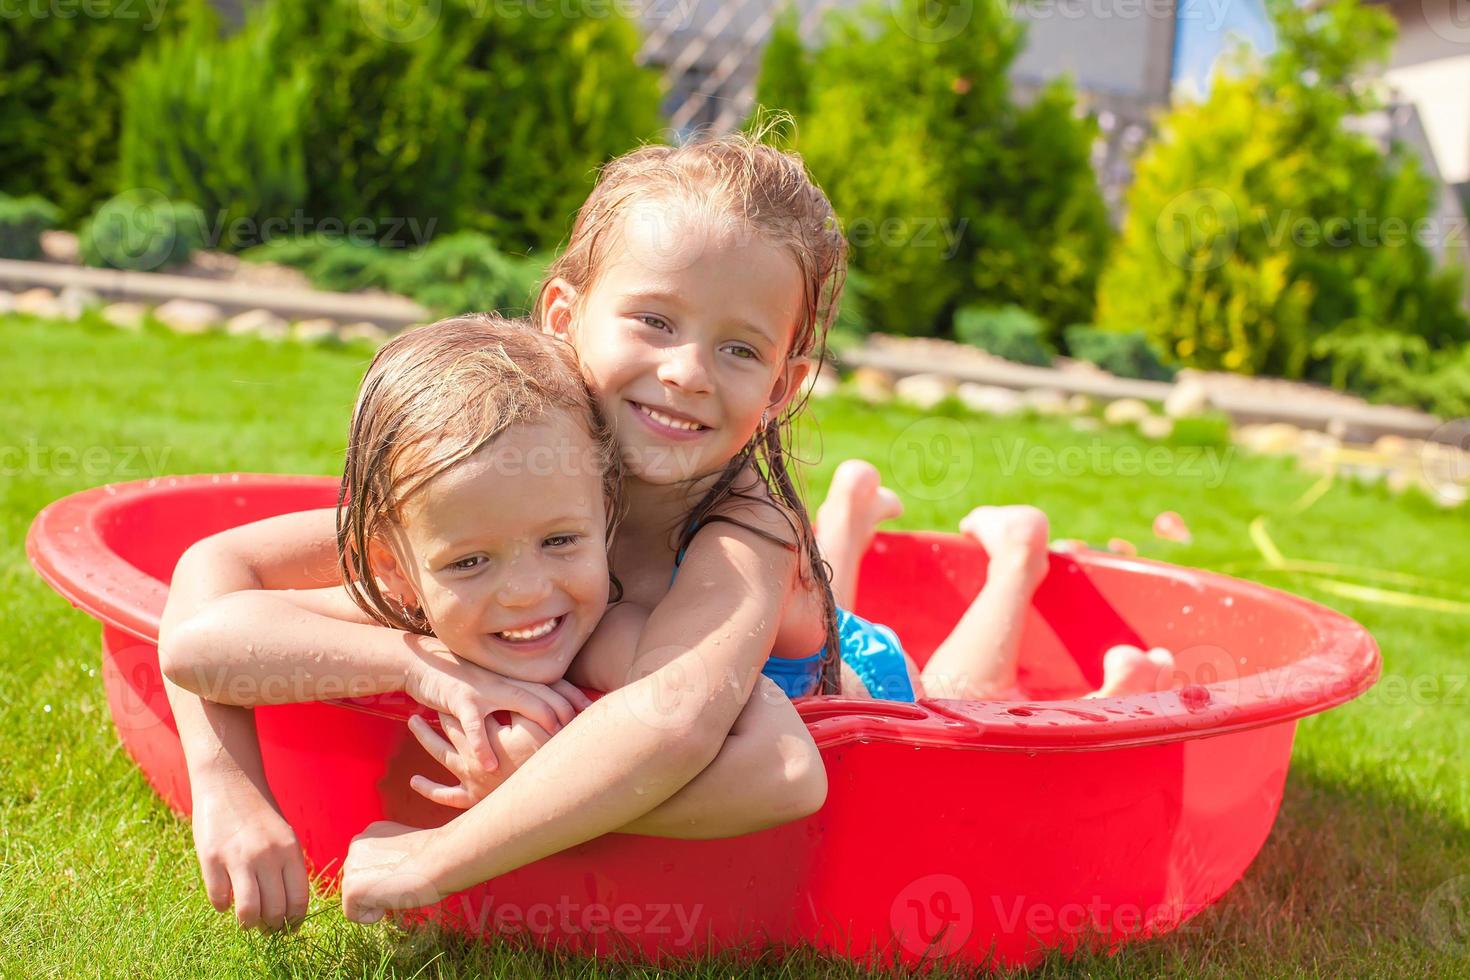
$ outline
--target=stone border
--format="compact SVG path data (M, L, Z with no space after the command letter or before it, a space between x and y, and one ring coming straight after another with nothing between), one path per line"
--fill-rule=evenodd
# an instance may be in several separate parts
M82 290L106 300L148 306L161 306L175 300L209 304L227 315L260 309L288 321L330 320L348 323L371 323L391 333L432 319L432 313L407 298L385 294L373 295L275 288L160 273L133 272L30 261L0 260L0 288L19 293L39 288L57 291Z
M838 359L839 367L877 369L898 378L922 375L1016 391L1048 390L1067 395L1082 395L1105 401L1132 399L1165 403L1189 381L1187 375L1174 384L1120 378L1104 373L1079 373L1013 363L998 359L953 359L870 344L843 352ZM1203 392L1209 407L1224 413L1236 424L1287 423L1301 428L1326 432L1346 442L1371 443L1383 436L1449 442L1457 440L1443 419L1407 408L1361 404L1324 405L1283 399L1267 401L1231 391L1207 390Z

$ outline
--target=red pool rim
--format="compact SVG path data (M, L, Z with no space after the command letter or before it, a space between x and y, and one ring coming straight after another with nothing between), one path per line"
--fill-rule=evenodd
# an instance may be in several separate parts
M1177 578L1224 595L1236 595L1291 606L1316 631L1309 648L1288 663L1234 680L1121 698L1014 702L926 700L916 704L828 697L805 698L797 704L820 748L855 742L883 742L1033 753L1096 751L1204 737L1296 720L1349 701L1373 685L1382 667L1377 646L1367 631L1347 617L1313 602L1248 581L1148 560L1088 552L1073 556L1053 556L1053 569L1073 563L1081 568L1130 570ZM166 486L172 493L217 492L221 485L319 491L336 483L327 477L262 474L204 474L112 484L69 495L44 509L32 524L26 543L27 556L40 575L71 603L106 624L150 644L156 642L168 585L124 560L108 545L104 528L124 515L132 501ZM352 709L405 718L417 707L405 696L336 701ZM920 539L953 540L959 536L935 532L895 532Z

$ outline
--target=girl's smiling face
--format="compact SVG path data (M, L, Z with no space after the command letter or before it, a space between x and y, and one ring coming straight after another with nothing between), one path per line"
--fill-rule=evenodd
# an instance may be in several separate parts
M567 412L555 412L540 423L515 425L469 458L431 480L402 506L401 522L392 525L388 541L372 540L368 549L374 569L389 591L416 598L436 636L459 656L508 677L542 684L559 680L602 616L609 597L605 501L596 445L584 427Z
M717 472L749 442L767 410L774 419L800 387L812 366L809 358L788 356L804 300L801 269L791 253L754 233L717 225L708 219L664 220L674 209L652 203L644 221L636 209L619 222L618 237L586 294L579 297L563 279L550 283L546 299L546 324L573 342L584 372L615 434L629 475L654 484L681 483Z

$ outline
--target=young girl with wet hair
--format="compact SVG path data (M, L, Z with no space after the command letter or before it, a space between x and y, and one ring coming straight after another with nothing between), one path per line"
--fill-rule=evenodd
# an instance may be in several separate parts
M791 424L802 408L802 389L819 358L842 291L846 247L830 205L795 156L736 136L683 146L644 148L609 164L579 215L566 250L549 272L536 307L542 328L569 341L620 449L626 510L611 552L625 596L603 618L611 634L635 638L627 661L574 661L569 678L610 693L574 719L489 795L447 825L431 830L376 824L354 842L343 876L344 910L365 922L389 908L419 905L635 821L707 771L758 684L773 681L791 696L838 693L909 699L919 696L991 696L1013 684L1022 615L1045 568L1046 521L1032 508L980 508L960 525L990 549L992 574L974 605L922 673L915 670L891 632L840 609L833 590L850 598L857 564L878 520L893 513L893 499L861 465L842 467L815 533L790 471ZM316 535L318 554L324 529L319 518L256 529L262 536Z
M449 786L415 775L412 786L433 801L464 808L502 782L588 700L562 677L575 656L593 673L622 669L633 654L627 614L600 626L606 606L620 593L606 561L622 490L616 448L567 344L522 321L465 315L400 334L377 354L361 385L347 446L336 524L341 585L302 591L239 591L219 599L170 631L159 651L169 681L217 703L243 706L404 691L438 714L439 731L421 714L409 720L415 738L455 778ZM752 698L705 776L626 828L655 835L744 832L810 813L825 795L825 776L815 746L790 701L771 684ZM265 898L230 880L211 887L211 898L265 905ZM486 724L491 711L515 711L509 726Z

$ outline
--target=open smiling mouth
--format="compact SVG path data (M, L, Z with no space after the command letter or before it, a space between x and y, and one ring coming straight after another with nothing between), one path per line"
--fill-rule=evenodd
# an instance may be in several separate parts
M666 412L641 403L629 400L629 403L642 418L658 427L675 433L692 434L708 430L709 427L695 421L680 416L672 415Z
M497 632L492 634L497 639L507 643L524 645L535 644L546 639L558 630L567 618L566 613L522 628Z

